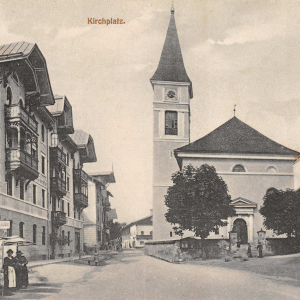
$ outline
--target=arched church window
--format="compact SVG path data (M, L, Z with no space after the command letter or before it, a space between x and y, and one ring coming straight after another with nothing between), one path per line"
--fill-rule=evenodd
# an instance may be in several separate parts
M5 105L10 106L11 106L12 102L12 92L10 87L7 87L7 97Z
M232 172L246 172L246 171L243 165L239 164L238 164L234 166L232 170Z
M176 111L166 111L165 114L165 135L177 135L178 133L178 116Z
M272 166L269 166L266 170L267 173L277 173L277 171L276 167Z

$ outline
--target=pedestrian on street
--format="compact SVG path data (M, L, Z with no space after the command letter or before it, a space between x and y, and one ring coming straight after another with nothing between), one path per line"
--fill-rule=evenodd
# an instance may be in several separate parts
M248 258L252 258L253 257L250 243L248 243L248 247L247 252Z
M257 246L257 248L259 252L259 256L257 257L262 258L263 256L263 250L262 252L263 248L263 246L260 241Z
M28 271L27 267L28 261L21 251L17 251L17 257L16 255L17 265L18 267L16 268L17 282L17 287L20 288L24 288L26 289L28 285Z
M15 274L16 259L12 256L13 252L12 248L7 251L7 255L4 259L3 265L4 275L4 295L12 295L11 290L12 292L12 289L16 288L16 272Z

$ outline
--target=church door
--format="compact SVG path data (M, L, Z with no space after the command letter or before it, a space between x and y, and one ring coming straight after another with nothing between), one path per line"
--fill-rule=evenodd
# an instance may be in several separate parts
M236 219L233 224L233 228L237 233L237 240L240 240L242 245L248 243L248 236L247 229L247 225L245 221L246 220L240 219Z

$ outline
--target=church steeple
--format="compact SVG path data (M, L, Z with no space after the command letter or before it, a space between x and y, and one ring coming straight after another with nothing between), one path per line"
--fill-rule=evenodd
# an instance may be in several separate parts
M155 73L150 80L153 85L153 81L159 81L182 82L186 82L190 83L189 89L190 97L191 99L193 96L192 87L192 83L189 78L186 72L181 51L180 45L179 41L176 27L174 14L175 10L172 4L171 11L171 16L168 29L165 41L161 55L158 67Z

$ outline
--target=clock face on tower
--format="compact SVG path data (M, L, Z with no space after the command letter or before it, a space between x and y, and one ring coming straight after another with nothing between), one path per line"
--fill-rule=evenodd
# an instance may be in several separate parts
M168 100L177 101L177 91L178 90L174 89L167 88L165 91L165 100Z

